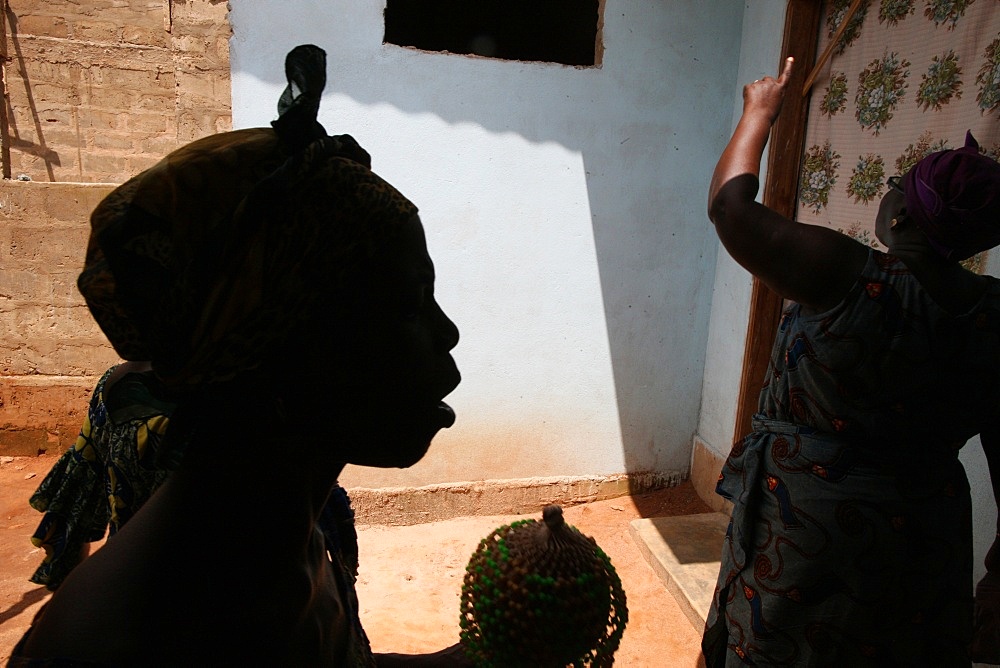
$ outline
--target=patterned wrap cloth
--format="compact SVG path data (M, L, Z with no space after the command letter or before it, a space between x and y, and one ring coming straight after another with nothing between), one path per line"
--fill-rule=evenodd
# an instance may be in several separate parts
M268 351L294 327L309 322L314 309L334 296L342 276L367 254L371 254L393 227L407 222L417 213L416 207L363 164L352 158L352 140L346 136L321 138L287 159L279 136L269 129L249 129L214 135L185 146L112 192L93 212L86 262L77 284L89 308L118 353L125 359L149 359L167 386L180 389L222 382L258 367Z
M936 305L900 260L872 249L862 275L843 302L823 314L807 314L795 303L783 313L752 433L735 445L722 470L716 492L734 503L717 585L702 644L708 666L970 666L966 651L972 630L972 531L970 487L958 456L959 449L1000 413L1000 280L985 276L989 289L971 312L953 316Z

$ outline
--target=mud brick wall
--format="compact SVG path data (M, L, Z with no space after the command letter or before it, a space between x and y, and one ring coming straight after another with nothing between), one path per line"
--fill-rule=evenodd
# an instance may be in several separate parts
M92 386L101 373L118 359L87 309L75 285L82 264L89 230L88 214L114 186L102 184L53 184L0 180L0 304L0 421L0 454L30 455L52 448L69 448L80 428Z
M91 210L112 188L188 141L231 128L231 95L228 47L230 33L227 4L220 0L8 0L5 74L7 82L12 180L0 180L0 455L35 455L42 451L59 452L75 442L94 383L105 369L119 360L88 311L74 284L83 262ZM24 173L31 181L17 180Z
M6 33L8 108L12 178L26 175L36 182L122 182L180 145L194 139L231 128L231 94L228 45L230 34L227 3L217 0L7 0Z

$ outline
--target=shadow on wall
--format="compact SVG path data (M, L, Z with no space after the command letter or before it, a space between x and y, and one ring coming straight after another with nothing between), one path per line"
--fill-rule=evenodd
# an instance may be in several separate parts
M730 126L743 3L709 2L603 4L603 64L590 68L440 54L416 54L399 46L383 45L373 57L372 41L381 38L370 25L342 27L345 22L313 16L306 26L264 2L257 11L275 13L268 36L286 31L293 37L282 43L241 32L240 8L233 9L234 42L233 77L251 77L281 90L284 53L294 45L309 40L327 50L330 62L326 96L344 96L365 106L391 106L409 115L432 114L452 125L472 123L495 134L514 134L536 144L552 142L582 155L627 472L668 471L688 474L692 438L697 425L717 242L704 212L708 178ZM331 133L357 131L330 121L331 105L326 104L320 118ZM400 137L399 143L410 155L422 138ZM719 39L703 39L708 29Z
M10 43L15 51L13 60L17 65L20 82L24 85L25 93L38 142L25 141L20 136L9 94L3 103L7 105L6 118L8 125L9 147L34 156L43 161L50 182L56 181L53 166L61 165L58 153L45 145L45 137L30 81L27 74L27 69L19 38L18 27L18 17L4 2L6 20ZM10 177L8 153L4 173L5 177ZM5 85L10 85L9 78Z

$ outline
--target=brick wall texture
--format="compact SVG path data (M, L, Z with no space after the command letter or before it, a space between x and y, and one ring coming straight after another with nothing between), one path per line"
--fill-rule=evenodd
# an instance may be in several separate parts
M228 7L223 0L7 0L5 66L12 180L0 180L0 366L0 455L28 455L65 449L76 440L91 391L100 374L119 359L91 317L75 286L83 260L91 210L114 186L151 165L168 152L196 138L231 129Z
M121 182L152 164L170 150L199 137L231 129L231 91L228 47L230 34L226 1L216 0L7 0L6 69L12 177L26 175L36 182Z

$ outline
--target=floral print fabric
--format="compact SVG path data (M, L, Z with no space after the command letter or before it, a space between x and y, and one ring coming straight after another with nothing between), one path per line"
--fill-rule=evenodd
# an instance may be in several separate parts
M797 220L831 227L874 247L881 248L874 236L874 219L889 176L901 175L928 153L963 146L966 133L970 129L987 155L1000 158L1000 3L995 0L863 0L812 87L804 155L800 175ZM818 50L823 51L847 14L851 0L827 0ZM965 265L978 272L983 268L985 253L969 259Z

